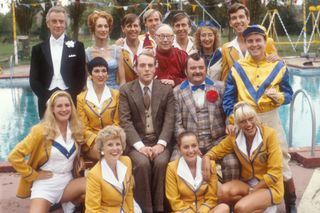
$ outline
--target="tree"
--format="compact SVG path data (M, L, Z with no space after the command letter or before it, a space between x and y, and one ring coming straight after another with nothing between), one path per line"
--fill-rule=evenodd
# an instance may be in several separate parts
M82 15L86 9L86 4L80 4L80 1L78 0L75 3L68 6L69 14L71 23L72 37L73 39L78 40L79 31L80 27L85 19Z
M34 16L40 11L41 7L38 5L36 0L21 0L18 2L20 3L16 5L16 20L21 34L25 35L29 35L31 30Z

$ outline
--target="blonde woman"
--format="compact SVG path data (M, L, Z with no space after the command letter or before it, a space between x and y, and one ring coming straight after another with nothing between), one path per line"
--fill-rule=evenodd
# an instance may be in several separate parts
M61 203L65 212L73 212L74 206L72 202L83 199L85 192L85 177L75 178L73 174L74 165L76 165L80 151L79 147L84 141L83 129L80 122L77 117L76 111L70 95L64 91L56 91L51 96L48 102L46 111L43 120L32 128L28 136L21 141L11 152L8 159L17 172L21 175L17 196L21 198L25 198L30 197L31 201L29 213L43 213L48 212L50 206L56 203ZM27 163L24 158L28 156L29 158Z
M107 82L108 86L115 89L119 89L119 85L123 85L126 81L125 80L125 75L123 65L123 59L121 53L121 48L114 45L108 45L109 36L111 32L113 24L113 19L111 15L104 11L93 11L88 17L87 23L90 31L92 33L94 40L93 46L87 48L86 51L87 62L91 61L94 58L99 56L104 58L107 62L109 66L109 73L108 71L109 76Z
M134 210L133 189L133 185L132 166L130 158L126 156L121 156L126 146L126 139L124 130L122 128L112 125L114 126L107 126L98 133L95 145L100 154L100 160L89 172L87 178L87 184L86 188L87 192L85 200L86 213L101 212L107 213L122 212L128 213L133 212L140 212Z
M229 153L235 152L241 164L241 175L240 180L233 180L223 184L218 194L221 201L234 206L234 212L261 212L275 213L277 209L275 205L279 204L282 200L284 191L282 169L282 156L279 139L274 129L260 124L259 125L257 113L250 105L245 102L239 102L234 107L234 116L236 125L239 127L239 133L235 136L228 136L206 154L203 159L203 168L206 180L210 175L210 160L217 160Z

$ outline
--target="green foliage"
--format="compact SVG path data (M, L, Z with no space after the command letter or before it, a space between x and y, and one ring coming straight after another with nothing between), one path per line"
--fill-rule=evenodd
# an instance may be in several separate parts
M35 6L30 4L35 3L39 2L38 1L34 0L20 0L19 3L21 4L17 4L16 11L16 18L17 24L19 28L20 32L20 34L24 35L28 35L30 34L30 30L32 27L33 19L36 14L41 10L41 7L38 5ZM23 5L26 4L28 5Z
M82 25L86 18L82 16L82 15L86 9L87 5L88 4L72 4L67 7L68 9L70 20L71 21L70 26L72 34L72 38L76 40L78 40L80 26Z
M7 15L0 14L0 41L1 43L8 42L12 42L12 14L10 13L5 14Z

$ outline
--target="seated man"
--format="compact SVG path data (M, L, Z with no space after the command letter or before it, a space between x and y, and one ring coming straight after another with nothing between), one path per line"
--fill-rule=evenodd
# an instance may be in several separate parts
M222 107L222 99L224 87L222 82L215 82L208 78L206 78L206 68L204 59L200 57L198 53L194 53L188 57L186 68L186 73L187 79L174 89L174 95L176 100L175 105L176 120L175 125L175 136L178 137L182 132L191 131L197 135L199 142L199 147L203 155L214 146L218 144L225 136L225 116ZM239 163L234 154L228 154L222 161L222 170L224 182L239 178ZM172 160L177 158L175 151Z
M135 184L134 197L144 213L155 212L164 212L164 184L166 167L170 156L169 148L174 126L174 98L171 86L163 84L158 80L154 80L155 66L155 59L152 49L143 49L137 58L135 68L139 78L124 85L120 88L120 124L125 131L127 136L128 154L133 163L133 172L135 180Z

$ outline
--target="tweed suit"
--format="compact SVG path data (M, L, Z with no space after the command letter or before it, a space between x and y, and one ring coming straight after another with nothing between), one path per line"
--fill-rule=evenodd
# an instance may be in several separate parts
M176 122L175 123L175 136L178 137L178 135L187 130L199 134L198 125L199 122L197 117L195 101L194 101L191 89L188 80L185 80L178 86L174 89L175 105ZM199 147L201 148L205 148L205 153L212 147L218 144L225 136L225 115L222 108L222 99L224 88L223 83L218 81L213 81L207 77L205 80L205 91L207 92L211 90L217 91L219 98L214 102L210 102L206 100L206 102L208 109L209 118L212 141L212 144L206 147ZM235 155L231 154L223 159L222 163L223 171L222 169L223 176L225 181L233 179L237 179L239 176L239 163ZM174 153L170 160L176 159L179 156Z

